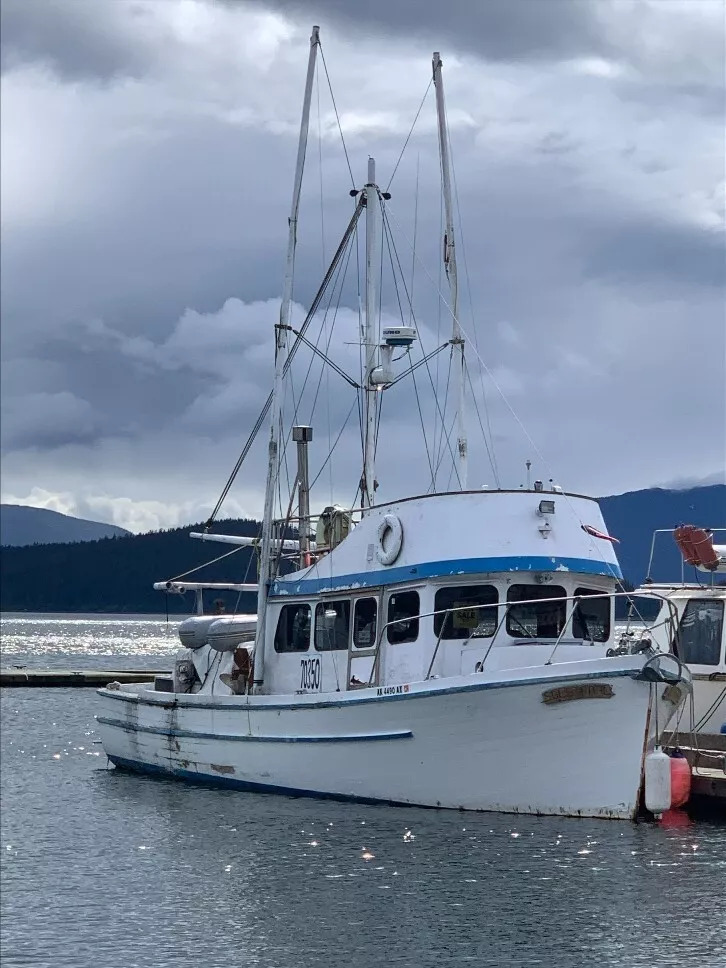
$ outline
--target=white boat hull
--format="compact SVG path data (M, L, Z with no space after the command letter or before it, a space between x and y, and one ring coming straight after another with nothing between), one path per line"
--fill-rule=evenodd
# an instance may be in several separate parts
M117 766L246 789L389 803L517 813L631 818L639 808L644 755L652 734L652 701L663 692L663 685L636 681L632 676L638 663L628 657L519 671L516 680L481 675L345 693L292 696L218 697L105 689L98 721L106 754ZM593 696L546 703L542 695L555 687L597 686L591 693L613 692L609 698ZM661 702L659 729L663 729L673 705Z

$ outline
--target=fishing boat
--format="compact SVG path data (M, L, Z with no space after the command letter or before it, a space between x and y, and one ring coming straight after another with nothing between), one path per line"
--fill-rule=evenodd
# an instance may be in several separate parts
M662 810L647 790L661 735L690 693L690 676L678 658L650 647L622 645L614 626L614 608L622 577L612 539L595 500L538 480L516 488L470 488L465 410L465 334L459 318L453 201L441 58L436 52L432 60L445 217L444 258L452 335L436 352L448 352L457 410L451 442L442 418L440 436L450 451L454 485L377 501L378 476L408 454L379 454L380 402L435 354L415 355L419 333L409 318L394 327L380 324L381 238L390 226L390 193L377 185L375 161L369 158L366 183L352 189L353 214L306 318L296 329L290 321L299 204L319 33L312 29L279 321L275 327L274 382L255 429L269 416L270 433L263 520L259 539L213 533L211 527L193 537L249 548L259 554L256 582L202 583L182 577L155 586L168 593L194 593L198 611L179 628L183 645L171 676L145 685L111 684L101 691L97 720L105 752L116 767L246 790L459 809L632 819L643 804ZM317 515L310 511L310 456L316 452L312 425L297 420L284 429L284 388L293 357L302 346L348 380L360 405L361 452L355 506L328 503ZM365 297L361 323L359 380L349 379L329 353L307 337L308 327L359 229L365 223ZM206 592L256 593L256 613L229 617L204 614ZM294 443L298 469L289 484L281 470Z
M719 734L726 718L726 623L723 618L726 607L726 528L708 529L688 524L669 529L657 529L653 534L647 579L633 594L638 599L657 598L658 613L648 633L661 651L674 653L690 670L693 684L692 697L681 725L682 732L704 736ZM681 555L681 580L674 582L657 582L651 579L659 557L658 551L666 537L674 539ZM691 580L686 579L686 569L694 569ZM725 538L721 544L717 543L718 534Z

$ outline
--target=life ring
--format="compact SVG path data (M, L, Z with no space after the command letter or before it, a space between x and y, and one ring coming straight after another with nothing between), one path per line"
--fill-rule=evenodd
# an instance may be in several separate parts
M378 545L376 551L376 557L379 563L385 566L393 564L400 554L403 538L403 531L400 519L395 514L386 514L378 525L377 536Z

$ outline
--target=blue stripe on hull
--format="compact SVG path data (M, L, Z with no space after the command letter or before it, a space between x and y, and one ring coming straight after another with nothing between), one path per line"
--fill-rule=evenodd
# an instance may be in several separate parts
M602 560L578 558L534 556L504 556L457 559L445 561L426 562L404 567L377 568L370 571L323 578L303 578L296 580L275 580L269 593L273 596L310 594L347 588L374 587L438 577L465 577L469 575L503 572L551 572L562 571L623 579L619 565Z
M427 806L411 802L365 797L352 794L334 793L295 788L238 779L227 775L216 775L181 769L171 769L157 765L110 755L107 754L110 761L120 769L147 775L187 781L204 786L219 787L254 793L270 793L287 796L350 802L372 805L407 806Z
M408 739L413 737L412 730L404 730L374 734L359 734L323 736L286 736L239 734L222 734L170 728L157 727L125 722L120 720L97 716L97 722L129 732L144 732L168 737L219 741L285 743L333 743L372 742L385 740Z

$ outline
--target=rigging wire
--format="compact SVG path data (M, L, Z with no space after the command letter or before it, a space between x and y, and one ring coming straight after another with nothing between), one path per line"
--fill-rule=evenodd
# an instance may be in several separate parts
M318 151L319 173L320 203L321 229L321 246L322 268L324 269L326 264L325 259L325 231L324 208L323 175L322 142L321 112L320 107L320 95L319 70L316 69L315 75L316 79L317 109L318 133Z
M354 400L348 412L335 440L330 448L329 452L325 460L319 469L318 473L310 484L310 490L311 490L322 474L326 466L329 462L336 447L344 431L356 405L356 400Z
M488 366L481 356L478 350L459 320L459 325L463 336L471 343L473 351L499 394L503 402L545 469L551 477L555 476L553 470L527 430L523 422L514 409ZM580 524L584 523L566 494L563 495L573 515ZM424 264L417 258L418 262L431 283L435 285L434 280ZM396 219L392 216L398 228L408 245L412 248L411 242L406 237L405 233ZM453 310L439 288L439 295L444 304L453 316ZM595 539L591 537L590 544L593 549L598 549ZM613 577L620 580L613 567L608 563Z
M317 346L323 333L327 318L335 293L336 288L340 277L342 264L342 260L338 262L332 283L328 300L314 345L301 334L301 339L309 346ZM290 429L284 439L284 448L287 449L290 441L292 429L292 425L297 418L300 405L302 402L302 392L307 384L315 358L314 353L308 364L301 389L301 395L295 407L292 418Z
M352 187L355 188L355 182L345 141L338 111L323 50L322 44L319 42L319 47L321 58L324 68L329 89L343 149L351 181Z
M476 398L469 368L465 361L464 367L466 375L468 379L470 388L472 392L472 398L474 403L474 407L481 430L485 447L494 476L497 488L500 488L500 483L493 455L490 451L486 433L483 426L480 412Z
M209 561L206 561L168 580L170 582L176 582L206 567L214 564L234 554L246 549L248 549L252 546L241 546L234 547L231 551L226 552L215 558Z
M336 252L300 329L300 333L304 335L318 308L338 264L344 253L348 243L356 228L358 220L363 210L363 206L359 197L352 216ZM258 433L268 414L272 401L272 392L271 390L228 480L205 526L208 530L214 521L232 486L241 467L251 448ZM287 374L297 350L302 343L301 339L297 337L290 348L287 358L284 365L283 375Z
M450 430L447 432L444 424L447 408L453 357L453 347L449 355L449 364L447 372L443 411L441 416L442 422L442 433L439 441L440 449L438 459L435 466L434 473L433 489L435 490L437 476L445 455L443 444L444 440L449 441L456 417L456 413L454 413ZM453 460L453 452L451 455Z
M386 192L389 191L414 129L425 102L433 83L433 75L430 79L420 103L412 124L393 170L386 188Z
M343 271L339 276L340 286L332 323L329 331L326 335L325 355L329 357L330 346L332 339L333 331L339 310L343 287L347 273L352 253L352 246L348 249L348 253ZM311 407L310 414L310 423L312 419L315 410L322 382L324 372L327 369L323 363Z
M443 282L442 278L443 270L443 259L438 259L437 314L436 343L440 346L441 340L442 308L441 293ZM440 219L438 240L442 240L444 233L444 206L440 157L439 159L440 187ZM437 355L435 367L435 384L434 395L438 390L440 382L440 371L441 361ZM434 413L434 440L436 439L437 431L437 422L438 414ZM412 261L416 262L417 258L414 245L412 253Z
M451 423L449 431L449 436L453 431L456 420L456 414L454 414L451 419ZM444 455L442 450L442 453L435 471L437 476L443 460ZM451 481L451 475L449 478L449 486ZM451 466L455 466L453 462Z
M402 324L404 323L404 317L391 247L390 229L384 220L383 227L383 235L386 241L391 266L394 285L397 300ZM430 471L433 476L433 466L426 433L424 417L422 412L418 389L415 379L415 375L412 373L418 411L420 419L423 438ZM410 310L412 316L412 308Z
M281 421L279 439L283 442L282 451L287 477L288 492L292 494L298 482L296 475L293 487L290 486L290 478L287 472L287 454L292 434L292 428L296 423L300 407L303 401L303 397L316 356L314 352L309 362L300 390L300 395L295 405L287 434L284 433L284 428ZM331 286L328 300L315 344L308 341L306 337L301 336L304 343L312 348L318 349L318 344L324 331L337 286L343 272L344 261L340 259L336 269L336 273ZM327 361L347 380L350 378L331 361ZM321 365L320 380L326 368L324 360ZM282 495L280 491L279 495L280 507L280 514L282 511ZM280 487L280 477L278 473L278 491ZM329 336L332 337L332 328ZM341 293L343 283L341 280ZM327 342L329 347L330 337Z
M460 248L463 258L470 314L475 347L479 352L478 332L475 319L471 284L466 249L464 240L463 221L459 200L458 187L451 140L449 136L449 152L457 213L457 218L460 242ZM496 459L493 434L491 428L490 417L483 372L480 366L479 371L482 395L491 451L487 442L483 426L481 427L496 486L500 488L500 481ZM473 383L469 375L469 380L475 407L477 406Z
M420 154L417 154L417 160L415 194L413 238L414 248L414 254L412 254L411 271L411 284L410 288L411 296L411 302L409 318L409 325L412 325L413 315L414 289L415 281L415 254L417 238L418 215L419 197Z
M434 402L443 426L444 420L441 410L435 385L431 373L429 365L429 356L427 355L424 347L420 329L417 326L418 336L418 340L425 358L424 362L432 389ZM404 289L410 306L412 306L405 280L393 234L391 232L392 247L396 260ZM453 462L456 463L448 434L446 439L450 454ZM383 220L385 221L388 217L388 212L387 207L383 204L382 209ZM459 480L458 469L457 470L457 481Z

